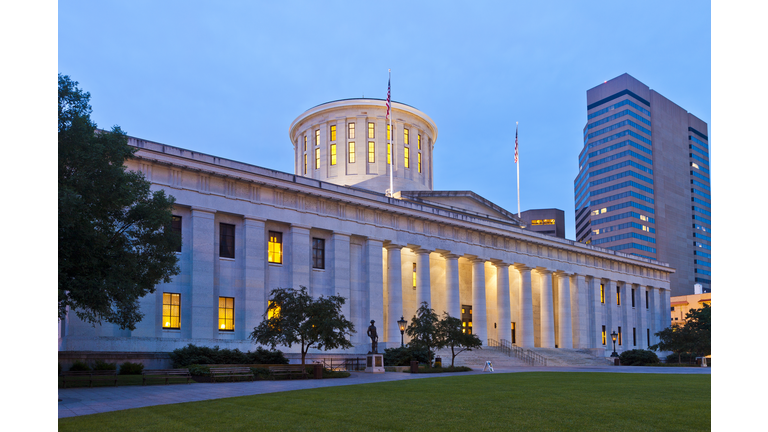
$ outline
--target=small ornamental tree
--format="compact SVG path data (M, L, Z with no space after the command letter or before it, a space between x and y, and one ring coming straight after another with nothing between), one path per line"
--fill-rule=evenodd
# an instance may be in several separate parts
M307 293L306 287L300 286L299 291L292 288L278 288L270 292L269 306L263 316L263 320L249 336L254 343L270 346L273 350L278 345L290 347L294 344L300 345L301 351L301 365L305 364L306 354L311 346L321 350L327 350L339 348L347 349L353 346L347 338L355 331L353 323L347 320L341 312L341 307L345 302L345 298L338 296L334 296L314 298Z
M437 342L436 337L437 331L438 317L434 310L430 308L427 302L422 302L421 306L418 308L417 313L412 319L406 331L411 340L408 345L415 348L422 348L427 350L431 360L433 349L437 347Z
M478 336L474 334L466 333L462 332L462 323L460 319L450 316L446 311L437 325L437 340L438 348L451 347L451 367L454 367L454 361L456 356L462 352L466 351L470 351L474 348L480 348L482 343Z
M686 321L682 324L674 325L654 334L659 338L659 343L649 346L650 349L658 351L671 351L678 355L678 362L680 362L681 355L685 353L694 353L700 356L711 354L711 307L705 303L702 308L690 310L686 315Z

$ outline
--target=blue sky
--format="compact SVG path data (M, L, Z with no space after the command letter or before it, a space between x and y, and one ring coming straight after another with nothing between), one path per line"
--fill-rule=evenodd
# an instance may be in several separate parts
M435 144L434 183L436 190L471 190L509 210L517 212L516 178L513 153L515 121L519 122L521 209L555 207L566 212L566 238L574 239L573 185L586 117L586 90L626 72L711 125L711 39L709 2L635 2L397 2L254 2L134 1L130 2L60 1L58 11L58 71L72 77L92 96L93 118L102 129L118 124L129 135L287 172L293 171L293 154L287 131L292 120L309 108L327 101L360 96L386 98L387 70L392 68L392 98L422 110L436 122L440 134ZM717 134L709 128L713 152L718 147Z

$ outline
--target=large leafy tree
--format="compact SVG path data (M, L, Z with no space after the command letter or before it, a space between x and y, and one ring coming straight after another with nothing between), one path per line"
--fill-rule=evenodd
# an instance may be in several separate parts
M139 309L139 298L154 291L157 283L170 281L179 271L175 252L181 243L180 235L172 230L172 206L175 200L161 191L151 192L149 182L139 173L127 170L123 163L134 155L135 149L127 145L127 137L117 125L110 131L100 131L91 119L90 94L78 88L78 83L59 73L58 82L58 291L59 318L63 319L69 310L85 321L96 324L103 321L133 330L143 316Z
M307 352L313 346L321 350L327 350L340 348L347 349L353 346L347 338L355 331L353 323L347 320L341 312L342 305L346 302L344 297L334 296L314 298L307 293L306 287L301 286L299 290L291 288L278 288L271 291L267 310L263 316L263 320L250 335L251 340L256 343L270 346L273 350L278 345L290 347L295 344L300 345L301 353L301 362L304 366Z
M450 316L446 311L442 318L438 323L436 327L436 338L438 348L450 347L452 356L451 363L452 368L454 365L455 357L462 352L482 347L482 343L477 335L463 332L461 319Z
M705 303L702 308L689 310L684 323L671 326L655 334L659 339L658 343L649 347L650 349L660 351L670 351L678 355L678 362L683 353L693 353L701 356L711 354L711 307Z
M408 345L415 348L426 349L429 353L430 360L432 357L433 349L437 347L438 343L437 338L437 331L438 317L434 310L430 308L427 302L422 302L411 322L407 327L406 332L411 339Z

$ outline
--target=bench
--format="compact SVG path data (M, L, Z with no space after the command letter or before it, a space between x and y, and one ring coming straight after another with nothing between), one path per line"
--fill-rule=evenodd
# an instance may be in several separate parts
M84 381L89 381L89 387L92 387L93 381L100 381L104 380L109 381L113 381L115 386L117 386L117 370L101 370L99 371L66 371L61 373L63 387L66 388L67 381L73 382Z
M229 377L233 378L238 377L248 377L252 382L255 378L253 373L249 367L219 367L215 368L210 368L210 372L212 380L212 382L216 382L216 378L224 378Z
M142 373L142 385L146 385L148 379L165 379L165 384L167 384L170 378L187 378L187 384L189 384L192 378L192 377L188 369L170 369L166 370L144 370Z
M270 366L269 369L270 373L274 376L283 375L287 375L291 380L294 375L299 375L303 378L307 378L308 374L305 365L283 365L279 366Z

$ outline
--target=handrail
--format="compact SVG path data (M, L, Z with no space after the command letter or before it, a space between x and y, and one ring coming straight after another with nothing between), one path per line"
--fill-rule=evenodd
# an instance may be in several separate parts
M489 338L487 346L496 350L510 357L515 357L520 359L530 366L540 365L543 366L547 366L547 359L543 356L533 351L517 346L506 340L502 339L498 341Z

